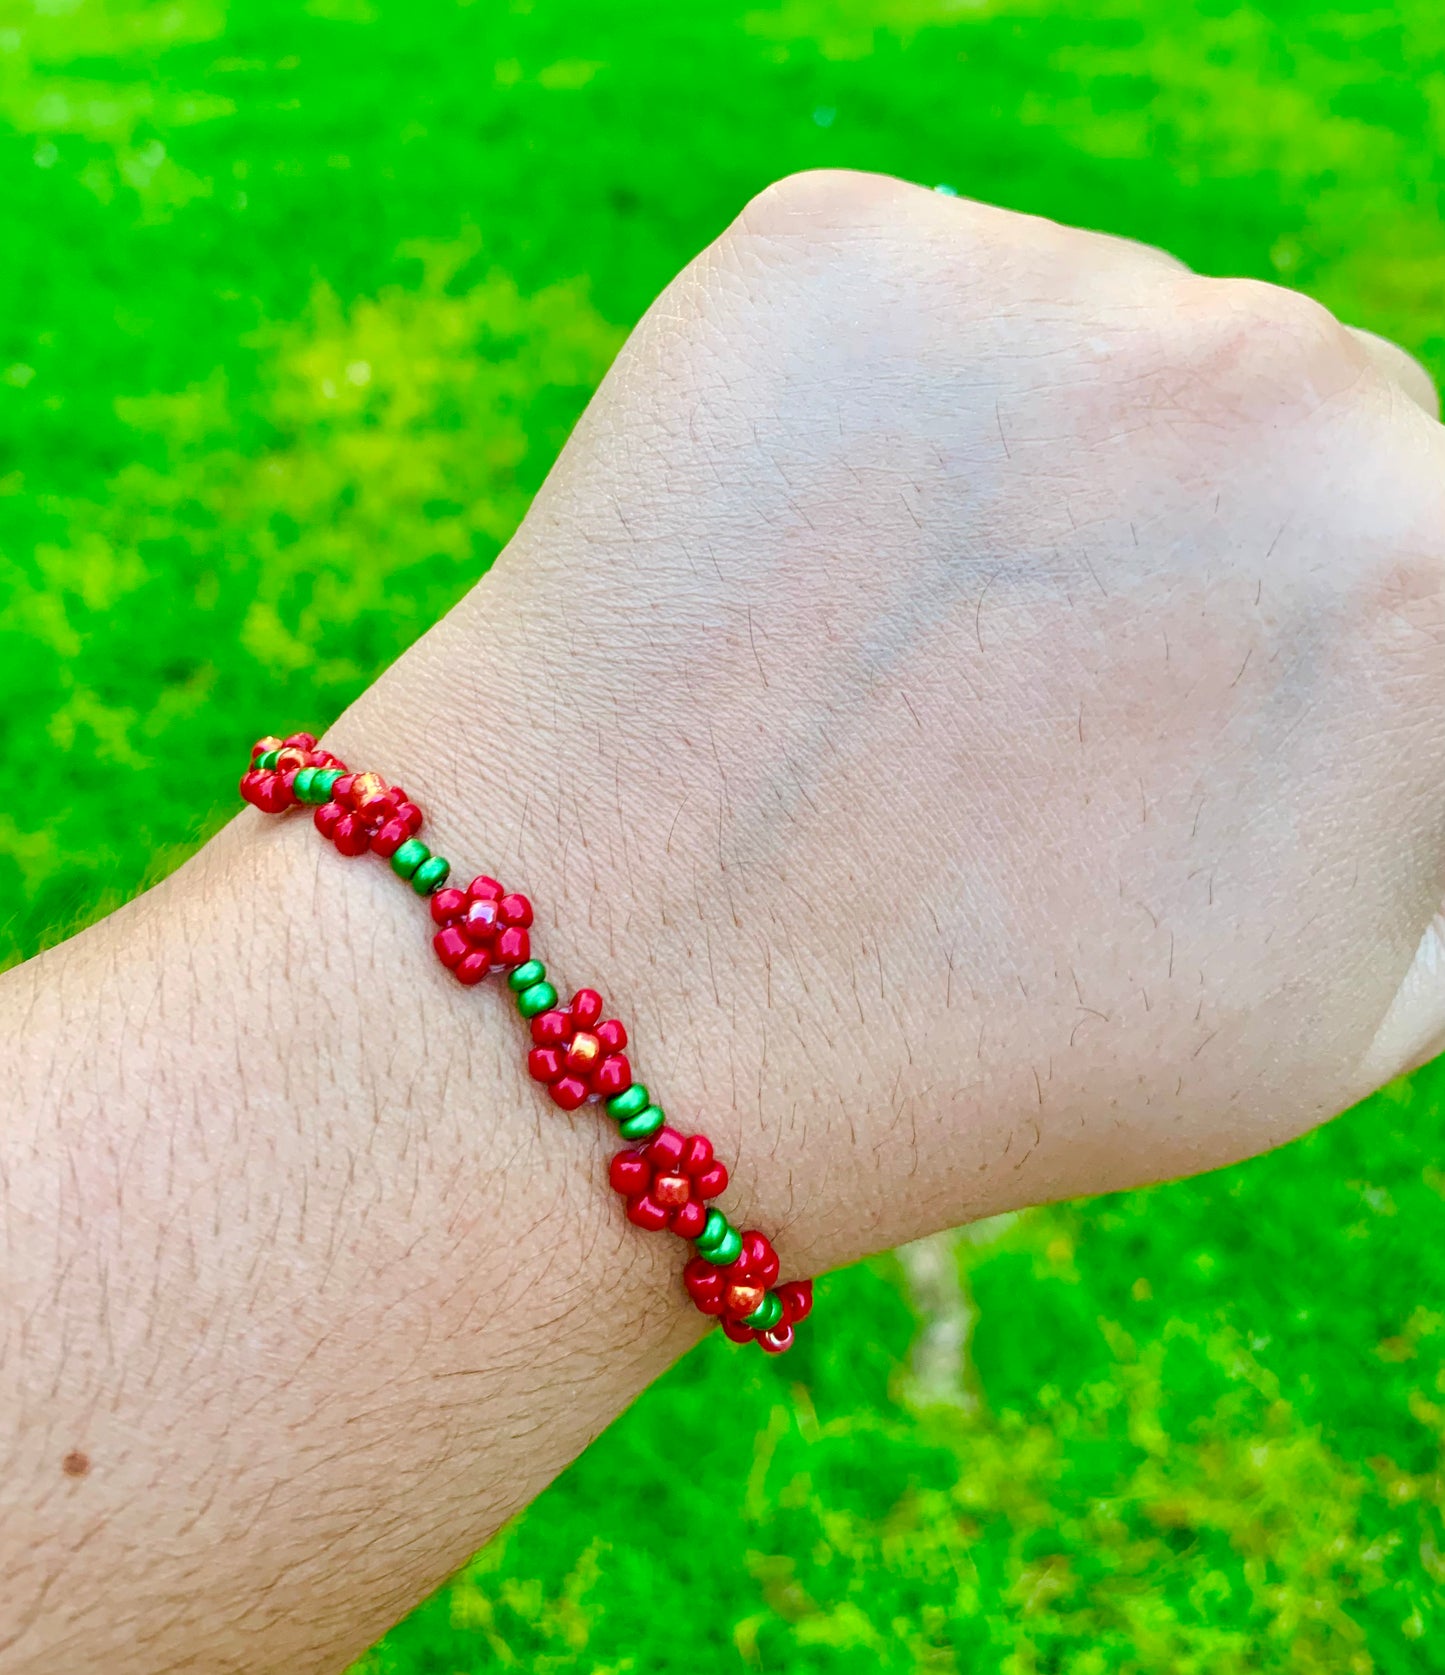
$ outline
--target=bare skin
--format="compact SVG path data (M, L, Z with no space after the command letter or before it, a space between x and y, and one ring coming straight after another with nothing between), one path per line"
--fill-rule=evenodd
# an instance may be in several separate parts
M332 747L405 783L462 872L493 870L544 906L543 954L566 982L595 981L633 1030L638 1067L679 1122L706 1127L734 1166L734 1218L770 1230L795 1276L1003 1208L1202 1170L1287 1141L1435 1049L1445 1029L1433 923L1445 889L1445 446L1420 369L1293 294L1190 276L1156 252L863 176L794 179L766 194L660 298L623 353L502 562L334 727ZM306 826L247 813L159 890L0 983L6 1066L0 1188L6 1283L0 1297L0 1671L330 1671L355 1654L528 1500L701 1331L677 1284L678 1247L628 1227L601 1181L608 1135L591 1112L559 1117L527 1082L504 995L460 990L431 960L416 907L380 865L340 861Z

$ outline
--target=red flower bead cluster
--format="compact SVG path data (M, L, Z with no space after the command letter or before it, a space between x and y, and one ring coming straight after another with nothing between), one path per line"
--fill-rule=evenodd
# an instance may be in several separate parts
M726 1335L736 1343L756 1342L770 1355L790 1348L796 1325L812 1310L811 1282L778 1283L779 1258L764 1233L737 1231L712 1201L727 1189L729 1176L707 1137L670 1128L645 1087L635 1082L626 1052L628 1033L619 1019L608 1018L599 992L580 988L565 1006L531 949L532 904L491 877L479 876L464 889L444 887L451 867L417 838L424 816L404 792L374 773L354 773L306 733L258 740L239 786L245 800L268 814L313 804L315 826L344 855L378 854L419 894L430 898L434 949L442 964L464 985L478 984L489 972L505 972L519 1012L531 1025L528 1071L564 1111L601 1100L630 1144L610 1160L609 1183L625 1200L628 1220L648 1231L667 1230L694 1242L695 1255L682 1272L686 1289L700 1312L719 1319Z
M330 753L319 748L315 737L307 733L296 733L283 739L273 736L262 737L252 747L250 766L240 781L240 793L247 802L267 813L281 812L296 803L294 783L297 772L304 768L345 770L345 765ZM267 765L260 765L264 757Z
M564 1110L574 1110L587 1100L611 1098L627 1090L633 1081L630 1064L622 1049L627 1045L627 1032L619 1020L603 1018L603 999L594 989L579 989L567 1007L548 1009L531 1020L533 1046L528 1058L528 1070L534 1079L547 1085L551 1099Z
M388 859L409 839L416 836L424 823L421 811L400 788L388 786L378 773L345 773L331 786L328 800L315 808L314 820L317 830L330 840L341 854L354 857L370 850Z
M707 1201L723 1193L729 1181L726 1167L714 1158L711 1142L702 1134L685 1138L676 1130L664 1125L646 1145L623 1150L612 1158L609 1175L611 1187L627 1199L626 1214L634 1224L652 1232L666 1227L683 1238L695 1239L703 1230L707 1217Z
M432 943L441 963L464 985L474 985L491 971L516 969L530 959L529 927L533 924L533 909L526 896L506 892L497 880L480 875L464 890L452 888L438 890L431 896L431 914L438 928Z
M765 1235L752 1229L741 1234L742 1253L728 1266L718 1268L702 1257L693 1258L684 1269L684 1282L696 1306L703 1313L720 1318L726 1336L738 1343L757 1341L766 1352L781 1353L791 1346L794 1326L810 1313L812 1305L812 1282L796 1281L776 1286L780 1268L778 1256ZM770 1291L781 1303L781 1319L772 1327L763 1331L744 1324L745 1318L756 1310Z

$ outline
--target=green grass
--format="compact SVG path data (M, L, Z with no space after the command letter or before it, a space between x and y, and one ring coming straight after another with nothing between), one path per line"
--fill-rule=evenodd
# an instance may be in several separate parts
M1445 16L1436 0L1349 6L1182 1L789 0L775 5L376 0L0 0L0 754L12 792L0 809L0 959L32 953L172 865L231 811L236 748L262 730L326 720L478 577L507 537L626 330L672 273L770 177L824 163L871 167L1165 244L1202 269L1284 279L1445 367ZM1444 1671L1445 1203L1445 1077L1432 1071L1283 1153L1205 1180L1027 1216L950 1242L928 1283L890 1258L824 1283L820 1330L778 1365L709 1342L661 1382L513 1526L357 1667L371 1675L496 1671L954 1671L1043 1675ZM932 1316L971 1328L962 1366L926 1365Z

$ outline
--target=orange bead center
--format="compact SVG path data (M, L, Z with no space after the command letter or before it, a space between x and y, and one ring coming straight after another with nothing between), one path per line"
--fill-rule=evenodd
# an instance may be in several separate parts
M764 1295L763 1287L749 1284L735 1284L728 1287L725 1300L730 1313L745 1315L752 1313L762 1302Z
M569 1069L585 1074L593 1069L601 1059L603 1051L602 1045L597 1036L588 1032L579 1032L573 1038L566 1055L566 1062Z
M385 795L388 788L382 777L373 771L356 775L353 781L351 796L353 804L358 810Z
M690 1183L684 1175L664 1174L655 1177L651 1190L651 1195L658 1203L670 1207L675 1207L687 1203L690 1195Z

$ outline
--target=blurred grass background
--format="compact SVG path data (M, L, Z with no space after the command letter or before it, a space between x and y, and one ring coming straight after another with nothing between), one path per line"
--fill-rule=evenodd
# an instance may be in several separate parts
M662 284L765 182L803 166L865 166L1167 245L1199 268L1296 284L1445 369L1445 13L1437 0L1382 5L1204 0L790 0L674 6L603 0L0 0L0 763L0 960L28 955L165 871L232 812L237 752L258 732L327 720L479 576L506 539L626 331ZM1200 1181L989 1224L826 1281L819 1329L778 1365L709 1342L644 1397L534 1507L358 1665L358 1675L454 1675L474 1671L964 1671L987 1675L1445 1670L1443 1075L1431 1070L1283 1153Z

